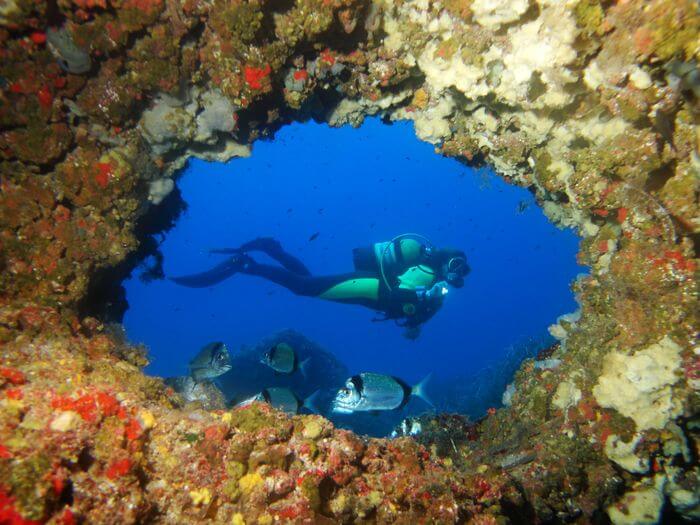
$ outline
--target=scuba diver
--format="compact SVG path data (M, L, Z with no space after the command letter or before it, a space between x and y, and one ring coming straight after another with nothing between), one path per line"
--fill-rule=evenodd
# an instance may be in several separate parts
M470 269L463 251L449 248L438 249L422 236L414 234L402 234L389 241L353 250L354 272L327 276L313 276L301 261L284 251L279 242L271 238L257 238L236 248L211 250L211 253L232 255L228 259L206 272L170 279L179 285L197 288L212 286L238 273L261 277L284 287L297 295L314 297L337 302L362 305L383 313L385 317L374 321L392 320L406 329L405 335L410 339L418 338L421 325L427 321L439 310L448 291L447 284L460 289ZM253 251L263 252L282 266L257 263L248 253Z

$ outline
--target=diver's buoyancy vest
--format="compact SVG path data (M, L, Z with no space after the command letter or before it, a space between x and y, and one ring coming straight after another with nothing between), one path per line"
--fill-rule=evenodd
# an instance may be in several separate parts
M391 241L374 244L374 251L378 263L382 262L385 275L389 278L393 276L397 279L400 288L414 290L421 287L430 288L437 281L434 269L424 263L423 243L411 238L406 238L395 242Z
M398 276L399 286L401 288L413 290L420 288L430 289L437 281L435 271L427 265L418 265L409 267L404 273Z
M422 243L414 239L408 238L395 241L380 242L374 244L374 251L377 262L387 276L400 274L410 267L415 266L423 262L423 258Z

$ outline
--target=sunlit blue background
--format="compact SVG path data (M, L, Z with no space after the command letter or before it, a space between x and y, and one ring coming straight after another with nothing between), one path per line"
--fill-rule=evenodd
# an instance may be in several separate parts
M501 359L507 346L526 337L540 335L560 315L577 308L569 285L582 268L576 265L577 238L573 232L560 230L549 223L526 190L506 184L487 170L473 170L452 159L436 156L433 146L416 140L411 123L384 124L371 118L360 128L333 129L316 123L292 124L280 130L273 141L255 143L253 156L223 164L193 160L177 182L189 208L161 244L166 275L173 276L204 271L220 261L221 257L207 254L210 248L233 247L258 236L274 236L287 250L301 258L315 275L352 271L352 248L390 239L404 232L418 232L430 238L435 245L459 247L465 251L472 269L463 289L451 290L441 311L425 326L418 341L407 340L392 322L374 323L375 313L362 307L297 296L259 278L239 274L210 289L186 289L166 280L144 283L138 277L138 269L125 284L129 306L124 321L130 340L147 344L152 355L149 373L165 376L186 374L188 361L207 341L224 340L233 351L242 344L251 344L279 329L293 328L314 339L344 362L352 372L373 371L396 375L413 384L431 371L436 381L480 369Z

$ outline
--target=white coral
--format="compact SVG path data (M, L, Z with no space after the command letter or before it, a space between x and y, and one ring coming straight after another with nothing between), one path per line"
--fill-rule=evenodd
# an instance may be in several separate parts
M533 74L539 73L541 81L546 85L546 92L536 101L552 107L560 107L570 102L571 96L564 91L564 85L577 80L577 75L565 67L577 57L573 44L578 33L575 22L569 12L561 8L553 7L544 10L538 19L508 30L510 49L502 58L505 67L502 80L496 91L504 99L514 104L520 104L527 99L528 92Z
M413 94L411 90L405 90L398 93L381 98L374 101L364 98L355 100L347 99L343 99L330 113L327 117L328 125L335 127L339 127L348 124L358 128L362 123L367 115L373 115L384 112L395 106L400 104Z
M426 77L426 81L434 92L439 92L453 86L469 98L474 99L488 94L489 89L485 81L485 72L482 68L467 64L461 59L461 50L456 51L448 61L438 56L438 40L428 43L418 58L418 64Z
M529 0L474 0L470 7L476 21L481 25L490 29L496 29L502 25L518 20L529 8Z
M682 404L673 397L672 386L680 379L676 372L681 365L681 347L666 335L661 341L630 355L619 352L610 353L604 358L603 372L593 390L593 395L601 406L614 409L635 421L638 430L655 428L660 430L673 418L680 414Z
M609 507L607 510L609 516L614 525L652 525L658 523L663 505L664 501L663 489L664 491L665 480L663 476L656 476L653 486L638 485L635 489L625 494L620 502Z
M224 97L219 90L214 90L203 93L200 99L200 103L203 109L196 119L197 127L197 132L195 138L197 142L207 142L215 141L217 132L230 132L234 129L235 123L234 116L235 108L228 98Z
M571 407L576 405L582 399L582 392L572 381L564 381L559 384L551 403L556 407L564 411Z
M160 204L170 193L174 188L174 182L171 178L163 177L150 182L149 189L149 193L148 197L149 201L156 205Z
M635 454L635 449L642 439L642 434L636 433L629 442L625 442L617 435L610 435L605 444L605 453L610 459L626 470L630 472L641 474L648 472L650 465L649 457L640 457Z
M447 137L451 135L450 121L449 117L453 114L455 106L452 96L446 95L439 99L437 103L430 106L425 110L417 113L414 122L416 134L420 139L433 144L437 144Z
M218 143L221 138L218 133L228 134L233 131L235 123L234 114L236 109L232 103L217 90L207 91L200 94L200 90L192 89L185 98L186 102L164 94L157 98L153 107L143 112L140 126L143 134L155 154L161 155L192 142L210 145Z
M180 102L172 97L161 95L152 108L144 111L140 125L143 135L150 144L154 153L161 155L176 147L181 143L189 140L193 133L195 105L182 106Z

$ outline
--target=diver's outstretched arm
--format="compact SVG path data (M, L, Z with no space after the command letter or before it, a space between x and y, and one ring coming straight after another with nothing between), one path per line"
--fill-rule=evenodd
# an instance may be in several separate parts
M201 273L178 277L172 277L169 279L180 285L193 288L202 288L214 285L232 276L243 269L249 260L247 257L238 257L234 256L226 260L208 271Z

